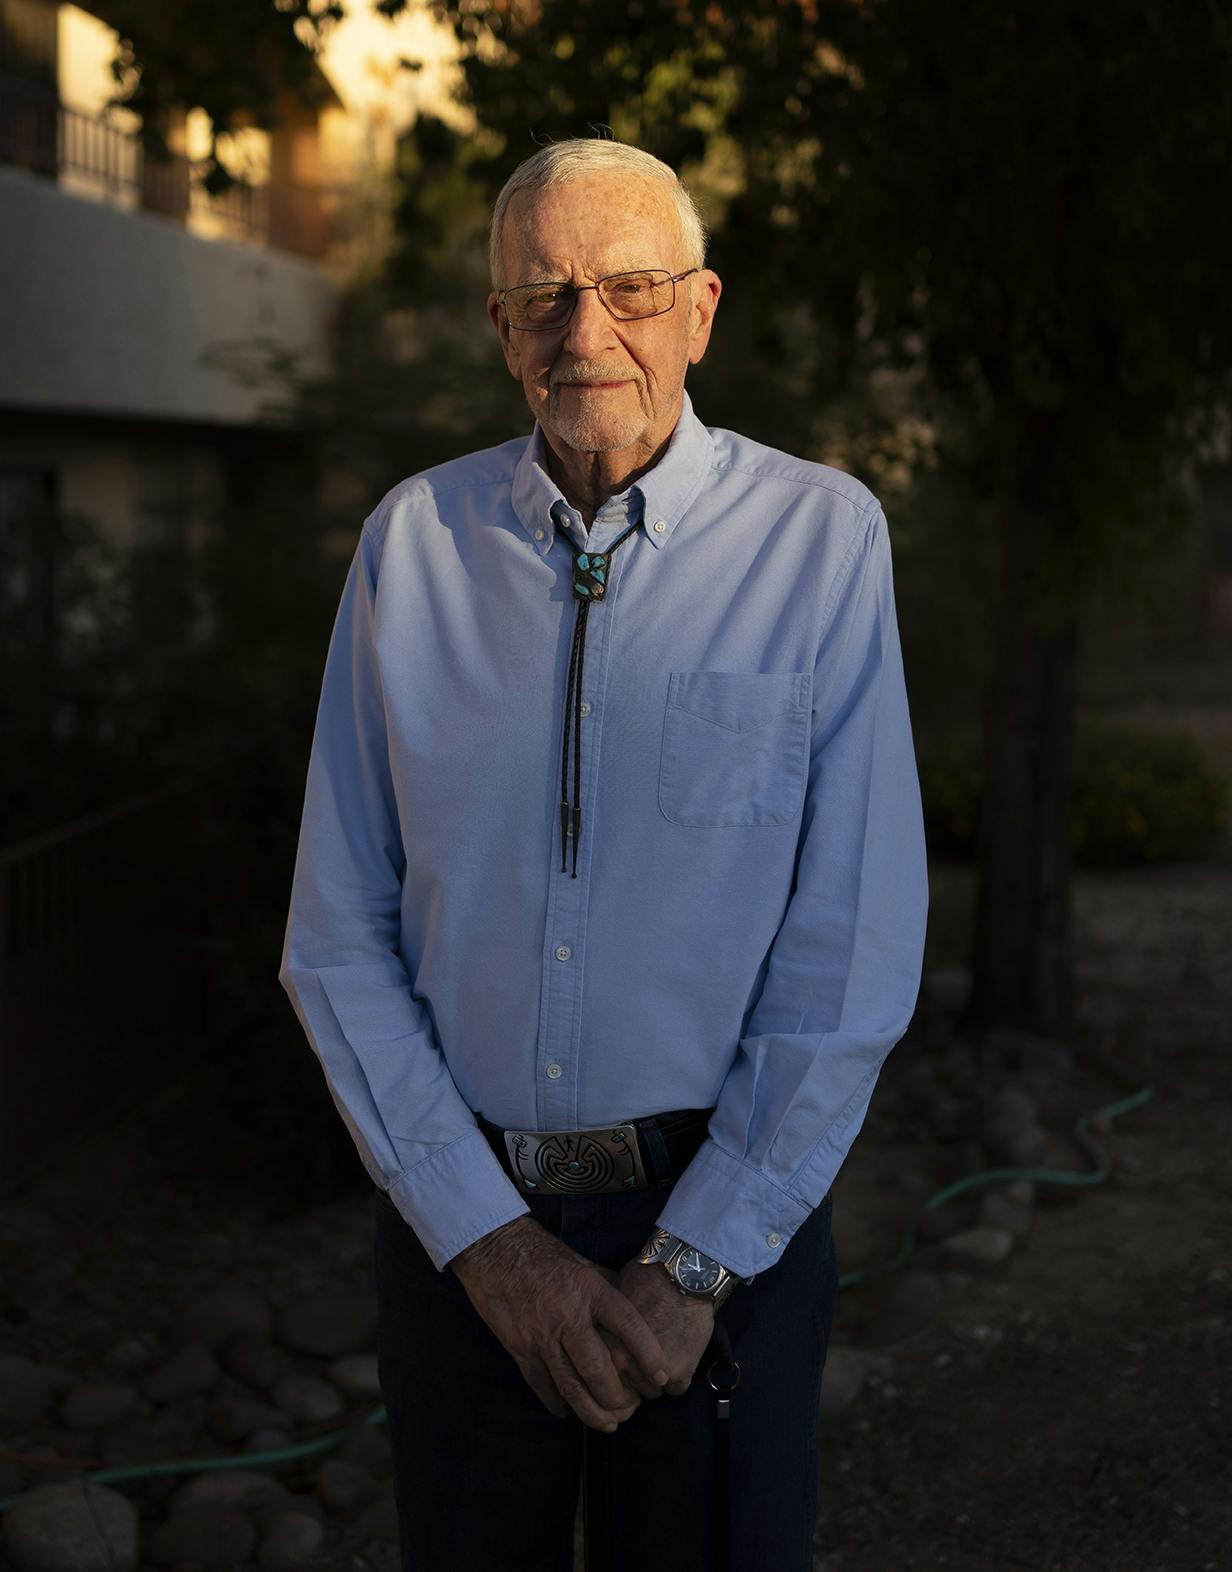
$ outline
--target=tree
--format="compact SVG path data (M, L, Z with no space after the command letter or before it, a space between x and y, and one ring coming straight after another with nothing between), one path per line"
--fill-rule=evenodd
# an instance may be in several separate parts
M994 640L985 710L985 773L972 1018L1063 1034L1073 1026L1070 839L1076 677L1081 627L1092 596L1140 575L1185 520L1178 468L1213 422L1232 385L1232 233L1218 200L1232 146L1232 100L1227 91L1232 22L1213 4L1174 10L1148 0L1013 0L985 9L945 0L921 8L898 0L748 0L735 4L608 7L585 0L450 0L446 7L465 52L466 100L494 142L494 175L531 150L529 138L568 137L602 124L672 161L718 193L716 251L732 297L756 302L742 334L759 399L781 366L820 408L863 371L889 368L914 375L945 475L974 501L995 543Z
M478 129L453 149L469 189L489 200L513 164L543 139L609 131L680 166L709 202L725 293L723 334L703 371L749 410L748 429L803 452L814 450L820 414L884 369L908 377L934 433L939 479L982 525L991 549L989 678L984 708L985 774L972 1019L1065 1034L1073 1023L1070 838L1076 674L1090 601L1140 577L1185 522L1177 472L1232 392L1232 234L1219 201L1232 142L1232 96L1226 92L1232 23L1213 2L1177 9L1146 0L1012 0L984 9L950 0L734 0L730 4L598 5L592 0L440 0L464 54L464 95ZM426 152L446 180L438 132ZM377 10L395 17L408 0L381 0ZM403 210L408 234L422 201Z
M336 0L157 0L97 0L89 8L120 36L111 71L117 85L111 101L140 114L142 143L147 154L159 160L169 154L164 133L173 110L185 107L203 108L210 120L211 147L204 179L205 188L216 194L236 180L217 147L218 138L245 124L272 131L278 121L278 98L281 91L300 104L321 105L326 89L313 63L328 33L347 13Z

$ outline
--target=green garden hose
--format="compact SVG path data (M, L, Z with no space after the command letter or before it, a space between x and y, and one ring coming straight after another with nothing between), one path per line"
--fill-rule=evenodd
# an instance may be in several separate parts
M1125 1098L1080 1117L1073 1126L1074 1139L1093 1159L1097 1167L1086 1173L1052 1169L1004 1167L979 1171L961 1178L932 1195L921 1207L921 1213L941 1206L956 1195L980 1185L1025 1180L1040 1183L1087 1186L1103 1183L1112 1171L1109 1157L1087 1131L1093 1119L1110 1120L1148 1101L1154 1094L1154 1086L1147 1085ZM383 1404L374 1408L364 1419L318 1438L279 1449L235 1456L174 1460L106 1469L74 1477L97 1484L111 1484L130 1479L238 1468L242 1469L291 1461L328 1450L367 1425L381 1423L387 1415ZM841 1289L898 1268L913 1254L918 1233L915 1222L908 1225L900 1251L891 1259L879 1265L843 1274L838 1283ZM1 1513L21 1499L20 1495L0 1500Z

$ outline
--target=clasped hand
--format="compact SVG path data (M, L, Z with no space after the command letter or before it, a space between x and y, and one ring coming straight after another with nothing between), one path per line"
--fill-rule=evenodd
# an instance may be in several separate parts
M635 1412L642 1399L685 1393L713 1330L714 1312L710 1301L682 1296L660 1267L629 1261L617 1272L589 1261L524 1214L476 1242L450 1263L479 1314L518 1365L525 1379L550 1412L564 1418L571 1413L593 1429L612 1430Z

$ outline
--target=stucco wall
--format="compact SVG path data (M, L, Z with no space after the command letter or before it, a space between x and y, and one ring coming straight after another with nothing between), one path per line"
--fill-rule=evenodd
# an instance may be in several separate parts
M191 234L175 222L151 213L124 210L68 193L49 180L14 169L0 168L0 406L252 425L271 390L245 387L226 371L201 365L201 352L228 341L250 347L265 338L304 353L304 370L320 370L324 361L326 328L338 288L322 267L294 255Z

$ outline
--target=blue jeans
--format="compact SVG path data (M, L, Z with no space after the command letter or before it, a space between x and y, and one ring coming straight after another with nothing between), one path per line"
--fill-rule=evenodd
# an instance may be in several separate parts
M450 1268L439 1273L391 1201L377 1191L375 1228L379 1376L390 1428L403 1572L570 1572L582 1463L583 1424L550 1414L476 1310ZM828 1195L785 1246L778 1263L735 1291L718 1313L730 1335L741 1378L731 1400L732 1572L810 1572L817 1507L819 1391L839 1280ZM610 1454L616 1564L647 1572L710 1572L714 1402L702 1359L687 1394L646 1400L610 1437L596 1433ZM586 1197L528 1197L532 1218L588 1259L617 1270L641 1250L675 1181L637 1191Z

